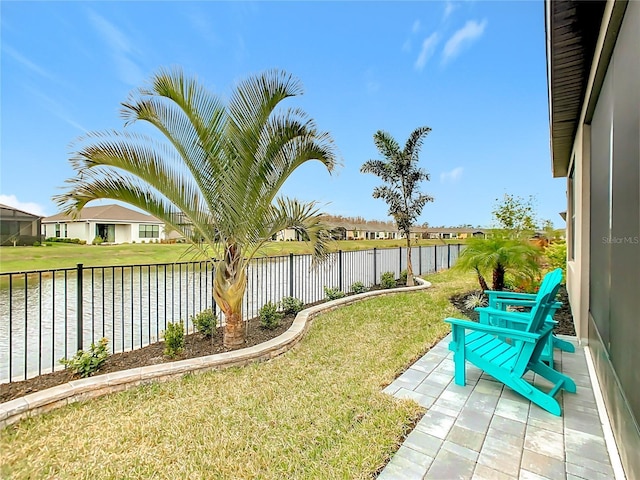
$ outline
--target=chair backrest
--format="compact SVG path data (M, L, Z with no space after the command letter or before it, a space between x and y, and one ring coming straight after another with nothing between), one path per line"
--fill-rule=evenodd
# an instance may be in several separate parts
M538 293L536 297L536 301L539 302L547 292L557 284L561 283L562 275L562 270L559 268L547 273L541 282L540 287Z
M530 312L531 319L526 330L532 333L536 333L543 327L551 306L555 303L555 299L561 284L562 276L562 270L559 268L547 274L543 280L536 299L536 303L532 308Z

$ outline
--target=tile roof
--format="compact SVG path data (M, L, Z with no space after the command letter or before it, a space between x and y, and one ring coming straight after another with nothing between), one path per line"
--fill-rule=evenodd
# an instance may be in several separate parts
M163 223L162 221L150 215L132 210L128 208L115 204L105 205L89 207L85 207L81 210L79 218L73 219L69 216L61 213L51 216L43 218L42 223L48 223L64 221L83 221L94 220L127 223L133 222L138 223Z

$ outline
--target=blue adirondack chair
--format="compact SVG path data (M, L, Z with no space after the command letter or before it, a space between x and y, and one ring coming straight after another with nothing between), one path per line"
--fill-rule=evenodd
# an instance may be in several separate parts
M515 329L451 318L444 319L452 325L452 340L449 345L449 349L454 352L455 372L455 383L462 386L466 385L466 361L470 362L552 414L561 416L561 408L554 396L562 389L572 393L576 392L575 382L569 377L544 364L540 357L554 326L545 321L559 288L559 283L544 294L528 313L495 310L491 316L500 316L520 325L521 329ZM528 371L532 371L550 381L553 385L547 393L523 378Z
M480 323L489 324L494 324L495 320L487 313L496 309L502 310L506 310L508 306L518 306L531 307L539 301L547 290L560 283L562 278L562 270L559 268L545 275L537 294L531 294L503 291L484 291L488 298L489 307L480 307L475 309L480 315ZM542 360L553 367L553 349L556 348L568 352L575 352L575 347L570 342L560 339L552 333L541 355ZM553 319L554 314L563 304L557 301L551 304L546 321L554 326L558 323ZM518 328L519 323L507 321L503 319L498 326L504 326L510 328Z

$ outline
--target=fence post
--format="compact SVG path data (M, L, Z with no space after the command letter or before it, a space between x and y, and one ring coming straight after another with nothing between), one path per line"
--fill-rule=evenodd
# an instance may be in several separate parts
M338 288L341 292L342 291L343 287L343 261L342 250L338 250L338 268L339 284Z
M402 271L402 246L399 246L399 277ZM407 267L408 269L408 264Z
M436 272L438 271L437 260L438 262L437 253L437 245L434 245L434 271Z
M289 296L292 297L294 296L294 261L293 263L294 258L294 254L290 252L289 257Z
M83 347L83 264L79 263L77 266L77 334L77 350L81 350Z
M421 253L422 247L421 245L418 247L419 251L419 257L418 268L419 272L418 275L422 275L422 257Z
M451 268L450 259L451 257L450 244L447 244L447 269L449 269Z
M374 247L373 252L373 281L372 285L375 285L376 283L376 273L377 253L377 249L378 248Z

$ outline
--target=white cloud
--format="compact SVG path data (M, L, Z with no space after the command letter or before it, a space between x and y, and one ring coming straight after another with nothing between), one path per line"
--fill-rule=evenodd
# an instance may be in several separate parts
M120 80L129 85L139 85L144 76L142 71L135 61L130 57L135 53L135 49L129 38L118 28L103 17L93 12L89 12L89 19L109 48L118 72Z
M5 44L2 49L7 54L19 63L24 67L33 72L47 79L51 80L55 80L54 75L25 57L17 51L9 46Z
M39 98L41 101L41 105L53 114L70 125L86 133L89 131L86 128L75 120L68 112L66 108L60 103L38 89L27 87L26 90L32 95Z
M412 28L412 33L416 33L420 30L421 24L420 20L418 19L414 21Z
M440 179L441 183L451 182L455 182L460 179L461 176L463 172L463 167L457 167L452 170L448 172L444 172L440 174Z
M455 32L445 45L443 52L443 61L447 61L455 57L460 53L462 49L469 45L482 36L487 24L487 20L485 19L480 23L474 20L467 21L464 27Z
M10 195L0 194L0 204L4 204L29 213L36 215L43 216L47 216L45 208L38 204L34 202L23 202L19 201L15 195Z
M419 55L415 62L414 67L418 70L422 70L426 64L427 60L433 55L436 46L439 40L439 35L435 32L428 37L423 41L422 48Z
M445 2L445 8L443 16L443 20L446 20L457 7L452 1L449 0Z

